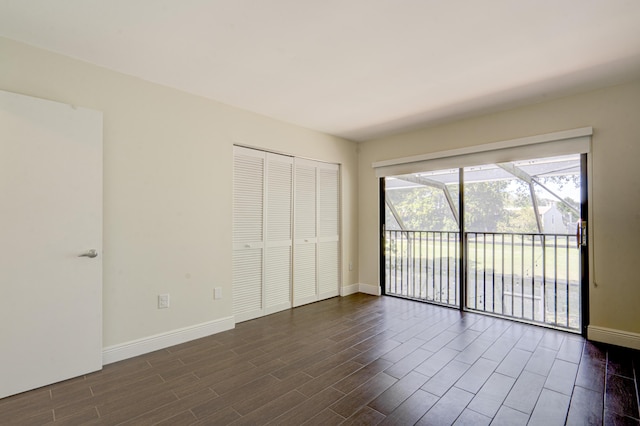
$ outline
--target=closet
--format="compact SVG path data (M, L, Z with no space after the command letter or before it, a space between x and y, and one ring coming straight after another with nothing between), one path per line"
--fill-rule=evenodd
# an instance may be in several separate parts
M304 159L236 146L234 150L233 219L233 306L236 323L304 304L339 295L340 241L339 165Z

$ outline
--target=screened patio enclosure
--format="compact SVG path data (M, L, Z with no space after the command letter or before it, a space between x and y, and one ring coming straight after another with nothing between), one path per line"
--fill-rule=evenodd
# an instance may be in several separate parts
M383 177L384 211L384 294L392 295L462 308L578 332L582 326L581 245L587 241L582 238L581 209L583 199L582 176L585 160L580 154L575 154L391 176Z

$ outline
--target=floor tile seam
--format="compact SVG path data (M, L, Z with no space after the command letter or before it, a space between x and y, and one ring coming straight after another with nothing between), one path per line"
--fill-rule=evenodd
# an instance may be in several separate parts
M441 400L451 389L455 387L457 389L466 393L469 393L473 395L465 405L460 412L456 417L451 424L454 424L466 409L470 409L469 406L474 399L476 397L477 393L470 392L453 385L442 396L438 396L432 393L427 390L421 388L419 389L437 398L437 401L420 417L422 418L428 414Z
M485 414L481 413L474 409L469 407L469 406L471 403L470 401L469 403L465 408L463 411L468 410L478 414L484 417L490 417ZM493 421L494 417L495 419L495 414L491 419ZM474 396L476 395L478 394L474 394ZM473 397L472 400L473 402ZM461 414L462 416L462 413Z
M400 381L399 380L398 378L394 384L390 386L377 396L370 401L364 405L376 411L385 416L389 416L391 414L410 398L419 391L425 391L419 387L412 392L407 396L399 403L394 408L392 411L387 414L381 412L370 405L371 404L375 401L382 395Z
M60 410L67 407L86 401L90 401L94 400L95 403L95 399L103 397L104 394L100 394L96 395L91 387L89 387L89 388L91 395L87 397L77 399L73 399L73 400L60 405L55 405L55 403L53 408ZM97 407L97 406L101 404L96 403L92 404Z
M178 401L184 400L176 395L175 391L172 390L168 392L172 394L176 399L173 401L167 402L158 406L155 406L149 410L136 416L130 418L125 421L117 423L120 424L125 424L134 420L144 418L144 417L159 411L163 408ZM212 397L200 403L207 402L214 397ZM191 409L187 409L187 411L191 411ZM99 407L95 406L96 410Z
M257 350L261 351L261 353L257 355L256 356L256 357L264 355L265 355L269 352L265 352L262 348L257 348ZM235 356L242 356L242 353L237 352L234 347L234 349L230 349L231 352L235 354Z
M543 389L547 389L561 394L563 395L567 395L567 394L559 390L547 387L547 382L550 377L550 373L543 376L546 377L545 384L543 385ZM573 396L573 391L576 386L578 369L580 367L576 367L576 372L573 378L573 379L571 387L571 392L569 396ZM550 370L549 373L551 372Z
M92 396L98 396L105 393L110 391L103 392L96 394L94 388L94 387L108 385L114 383L116 384L115 388L119 388L119 387L123 386L122 382L118 380L113 379L105 382L101 382L99 381L95 383L89 384L89 389L91 390ZM165 381L161 374L157 372L150 375L146 375L142 376L130 381L126 381L126 386L133 385L145 380L147 380L153 377L158 376L164 383Z
M636 384L636 380L635 377L633 377L621 374L611 373L607 373L607 376L616 376L624 379L631 380L634 382L634 386Z
M583 391L594 392L600 394L604 399L605 390L604 388L600 391L589 388L576 384L575 383L572 393L571 397L572 399L575 392L575 389L578 388L582 390ZM603 399L603 403L604 405L604 401Z
M324 409L328 410L343 420L340 423L344 422L347 418L338 413L329 406ZM340 400L336 401L337 402Z
M221 397L221 394L220 394L214 390L211 386L208 386L201 390L203 391L207 391L211 392L211 399L219 397ZM187 398L193 395L196 391L187 394L181 397L178 396L175 390L170 391L179 399L177 400L182 400Z
M51 384L47 386L47 391L50 391L51 400L55 399L54 398L54 393L64 391L77 385L79 388L88 387L87 382L86 376L80 376L71 379L65 380L61 382ZM68 381L70 383L64 383Z
M116 416L120 413L127 409L134 404L130 404L127 406L114 408L103 416L110 417ZM154 397L154 396L169 395L173 396L175 399L171 401L167 402L161 405L163 406L167 404L175 402L180 400L170 391L165 391L161 392L157 392L145 399L150 399ZM154 411L158 408L154 406L153 408L142 413L133 418L137 418L150 412ZM100 407L100 405L95 405L97 411Z
M233 413L237 414L239 417L240 418L244 417L243 415L236 410L233 406L234 405L228 405L228 406L224 408L228 408L233 411ZM193 412L192 413L196 419L200 420ZM208 416L215 414L216 413L213 413ZM217 412L222 410L223 409L216 411ZM188 410L191 411L191 410L192 409ZM206 415L205 418L207 417ZM249 414L248 412L247 414Z
M335 387L334 385L338 383L334 383L333 385L329 386L324 389L323 390L330 389L334 390L343 394L341 398L334 402L334 404L338 402L355 390L361 386L361 385L348 392L345 392ZM323 391L321 390L321 391L313 395L314 396Z
M521 413L528 416L529 418L532 416L534 409L535 411L535 405L536 407L540 395L539 394L537 399L536 397L536 404L534 404L534 405L531 412L529 413L522 411L522 410L512 406L507 403L507 398L502 402L501 407L504 406L519 412L520 413Z
M546 379L550 376L546 375L542 375L534 372L528 371L523 368L522 370L515 379L514 385L518 380L519 380L523 373L526 373L524 372L531 374L544 378L546 384ZM542 388L544 388L544 383L543 386ZM512 376L508 376L506 377L510 377Z
M87 410L90 408L96 411L98 415L99 418L100 416L97 404L92 406L90 405L88 406L83 408L75 412L68 414L68 415L57 418L55 408L52 408L54 421L59 421L73 416L79 413Z
M498 398L493 398L493 395L489 394L490 395L481 395L482 397L490 400L495 402L499 402L502 405L515 385L517 380L510 376L505 375L495 371L491 375L496 374L508 379L513 379L513 383L510 385L508 390L504 393L504 397L500 399ZM479 391L474 394L475 396L479 395L485 385L483 384ZM485 384L489 379L492 376L490 375ZM458 387L455 384L454 387ZM457 388L460 389L462 388Z
M361 354L357 354L352 357L348 359L344 360L338 364L334 365L329 368L324 370L319 374L315 376L311 374L306 371L308 368L304 370L300 370L300 373L301 372L308 375L309 376L313 379L320 377L326 373L327 373L340 367L347 363L351 362L354 363L359 364L364 367L367 364L363 364L352 359L356 357Z
M609 352L607 349L606 354L606 358L605 356L606 362L604 375L603 390L603 402L602 415L603 423L604 425L605 413L607 409L607 399L608 395L607 389L609 378L609 374L607 374L609 367Z
M640 422L640 417L635 417L624 413L620 413L612 410L605 410L607 409L603 410L603 423L604 421L604 412L609 411L614 414L615 414L624 418L627 418L635 420L636 422Z
M361 409L365 407L378 413L386 418L388 416L392 413L394 412L392 410L391 413L387 414L385 414L370 406L369 404L371 404L377 397L363 405L357 410L356 409L356 413ZM400 403L396 409L401 405ZM403 402L407 400L405 398L405 400Z
M88 387L105 384L111 382L121 382L121 380L136 374L141 374L142 371L147 371L152 369L151 367L147 367L142 370L137 370L125 373L120 377L105 377L101 374L97 376L93 376L85 379ZM118 373L107 373L106 376L119 376ZM142 379L137 379L131 383L137 381Z
M291 407L287 410L278 414L278 415L269 420L265 425L275 425L274 421L291 412L296 409L301 405L308 401L311 398L309 398L301 392L296 389L293 389L279 396L275 399L269 402L270 403L277 400L282 398L287 395L293 392L297 392L300 395L306 399L303 400L295 405ZM247 416L253 413L269 404L267 403L246 414Z

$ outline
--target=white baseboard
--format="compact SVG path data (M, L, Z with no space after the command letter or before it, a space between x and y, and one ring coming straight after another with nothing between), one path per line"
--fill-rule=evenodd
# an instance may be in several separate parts
M588 339L596 341L640 350L640 334L636 333L602 327L592 326L588 326Z
M353 284L346 286L341 287L340 292L340 296L345 296L359 292L359 284L355 283L357 284Z
M140 355L169 347L214 334L235 328L235 322L234 317L226 317L220 319L159 334L104 348L102 353L103 365L105 365Z
M356 293L360 292L361 293L369 294L379 296L381 295L381 290L379 286L369 285L368 284L356 283L357 284L352 284L341 288L340 293L341 296L345 296Z
M358 286L359 286L359 292L363 293L368 294L379 296L381 295L381 290L380 286L360 283Z

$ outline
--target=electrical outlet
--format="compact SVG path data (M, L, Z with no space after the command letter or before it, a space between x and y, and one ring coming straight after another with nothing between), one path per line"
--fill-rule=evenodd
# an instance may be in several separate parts
M349 262L349 271L352 271L353 269L353 263L351 262Z
M160 309L169 308L170 304L170 298L169 294L162 294L158 295L158 309Z
M214 299L217 300L222 299L222 288L218 287L216 288L214 288Z

